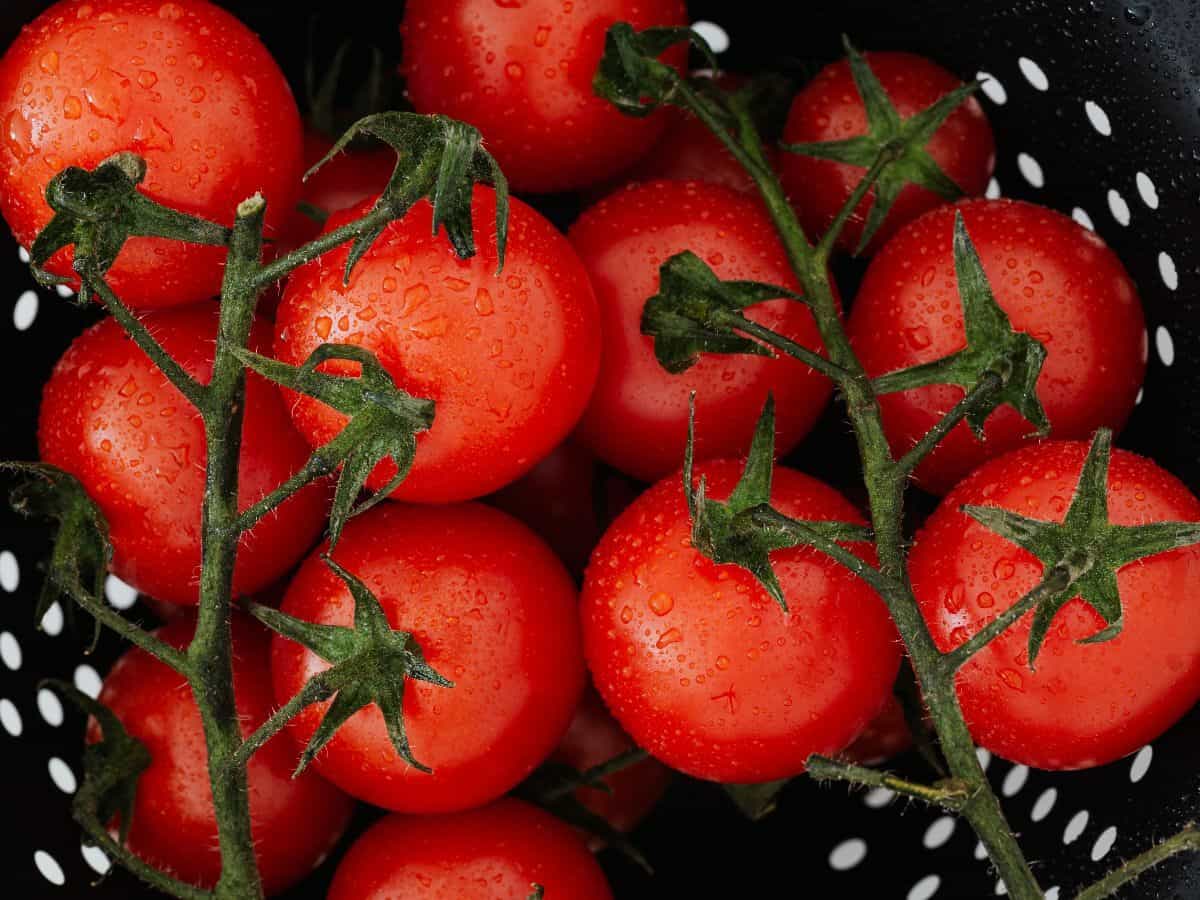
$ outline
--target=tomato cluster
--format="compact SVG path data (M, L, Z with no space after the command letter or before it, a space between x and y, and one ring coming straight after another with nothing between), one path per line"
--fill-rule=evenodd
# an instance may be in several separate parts
M564 234L531 204L512 199L502 268L495 188L476 186L470 199L476 255L458 258L425 199L386 227L347 277L348 244L295 270L272 315L253 322L249 348L297 367L325 343L369 349L399 389L437 404L410 471L388 500L351 520L335 545L322 542L332 485L325 478L301 490L242 537L232 590L326 629L354 624L356 596L323 560L326 553L373 592L391 628L410 633L429 665L454 686L407 681L401 690L407 741L427 773L399 756L379 706L353 713L296 781L287 775L335 700L309 705L249 766L255 850L270 893L301 879L340 837L355 799L389 810L340 862L331 898L527 898L537 884L552 898L606 899L610 892L580 833L509 793L547 761L584 771L639 746L654 757L576 791L578 802L619 831L631 830L668 788L668 769L731 784L795 777L814 753L877 762L909 745L905 716L892 694L903 648L884 602L867 583L812 546L771 552L787 611L742 567L714 562L697 546L680 465L690 440L708 499L724 502L736 485L764 402L775 398L775 450L783 457L804 440L830 403L831 380L788 355L709 355L680 375L665 372L641 322L668 258L690 250L721 279L801 288L767 208L733 154L696 119L672 109L627 118L591 90L609 25L685 26L682 1L410 0L404 15L404 73L414 108L474 124L518 193L573 192L595 199ZM871 258L846 320L849 340L872 379L945 358L967 345L955 269L955 217L964 222L1000 309L1047 352L1036 390L1050 424L1046 441L1011 407L998 408L978 434L960 423L914 473L918 485L946 498L914 540L911 581L934 640L945 652L959 646L1039 582L1043 563L963 513L973 503L1062 523L1096 429L1122 427L1132 411L1147 361L1143 308L1127 271L1096 234L1034 203L979 198L993 170L994 138L981 106L971 98L941 122L925 150L968 198L953 205L920 184L905 185L863 249ZM253 192L270 198L266 229L279 254L322 230L291 211L298 199L329 212L326 234L369 213L396 165L392 151L354 148L303 186L300 169L326 155L330 141L304 129L285 77L255 35L207 0L62 0L29 25L0 61L0 211L25 247L51 219L45 188L64 166L91 169L120 150L146 159L146 196L224 225ZM1050 769L1091 767L1131 752L1166 729L1200 697L1200 620L1188 589L1200 575L1200 550L1182 549L1149 557L1117 578L1126 606L1123 633L1101 646L1078 645L1107 624L1083 599L1064 605L1032 670L1026 621L963 666L956 686L974 739L1007 758ZM44 387L39 430L41 458L77 476L109 522L115 573L154 600L187 607L198 603L207 424L112 317L75 339ZM145 860L193 884L214 885L220 871L199 714L179 675L135 649L110 671L102 699L152 754L133 812L130 848ZM212 377L223 250L134 237L106 277L168 354L202 384ZM323 402L250 373L241 416L240 507L245 510L292 476L348 419ZM332 661L240 615L233 626L238 713L248 734ZM833 63L793 97L783 143L842 141L866 134L868 119L848 63ZM1200 502L1152 462L1117 451L1107 481L1114 524L1200 520ZM810 236L820 236L853 192L863 167L771 149L767 154ZM909 53L865 56L902 119L910 118L961 86L954 74ZM911 449L966 393L959 384L931 384L882 397L885 432L897 456ZM771 506L796 520L867 524L860 510L833 487L782 464L773 471ZM826 343L807 305L777 298L746 311L751 321L819 355ZM851 214L838 246L853 251L868 227L870 195ZM186 647L195 620L188 611L158 633L170 646ZM398 468L387 458L366 478L369 491L388 485ZM336 360L321 371L355 378L360 363ZM848 553L875 563L871 543L841 541ZM69 251L47 267L71 277ZM682 50L662 57L683 72Z

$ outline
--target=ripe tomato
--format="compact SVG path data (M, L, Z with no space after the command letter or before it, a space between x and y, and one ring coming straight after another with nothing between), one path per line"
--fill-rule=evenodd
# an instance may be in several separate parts
M336 560L375 591L392 627L413 632L431 667L455 683L452 689L409 680L405 694L405 723L414 758L435 771L428 775L409 766L394 752L378 707L361 710L345 724L314 762L321 774L354 796L384 807L409 812L445 812L487 803L513 787L547 757L565 732L584 686L575 588L561 564L538 538L505 513L477 504L425 508L386 504L350 521L336 549ZM345 584L314 554L303 564L285 595L282 611L308 621L350 627L355 605ZM276 698L284 703L328 663L289 639L277 638L271 654ZM292 735L307 745L328 703L308 709L293 722Z
M589 0L583 3L554 0L411 0L401 27L408 92L417 112L445 114L478 126L515 190L545 192L579 189L616 175L648 149L663 132L667 121L658 114L642 119L625 116L592 91L593 78L602 55L608 27L621 20L640 30L652 26L680 26L688 24L683 0ZM685 48L675 47L663 57L681 70L686 59Z
M1029 669L1027 651L1032 618L1029 614L969 661L958 674L957 691L964 715L976 741L1006 759L1045 769L1077 769L1106 763L1133 752L1162 733L1200 699L1200 615L1193 588L1200 576L1200 548L1190 547L1141 560L1118 571L1117 579L1124 610L1124 629L1111 641L1089 645L1076 643L1105 627L1101 616L1077 597L1062 608L1053 621L1033 671ZM953 649L1035 587L1044 567L1034 556L987 529L959 510L964 503L997 507L1047 521L1063 521L1088 449L1087 443L1051 441L1019 450L986 463L953 490L918 534L910 562L914 588L935 639L942 651ZM1118 449L1112 455L1107 494L1109 512L1113 525L1200 520L1200 503L1179 481L1149 460Z
M40 458L76 475L106 517L114 549L113 570L122 580L157 599L182 604L197 604L206 452L203 422L199 414L112 319L105 319L75 340L56 366L43 391L38 433ZM271 384L254 374L248 376L239 473L239 505L243 510L277 487L305 463L310 449L292 426L279 394ZM287 572L321 534L325 520L328 486L318 483L306 487L261 521L241 540L234 576L234 595L256 592ZM144 314L143 320L162 345L192 376L206 382L211 376L218 311L213 303ZM261 352L270 346L270 324L257 319L249 344Z
M912 747L912 734L899 701L892 695L886 702L881 712L874 718L845 751L843 755L854 763L867 766L877 766Z
M734 783L764 782L798 775L812 753L834 754L848 745L880 710L889 695L900 662L896 635L882 600L855 576L812 548L797 548L771 554L791 612L785 614L744 568L714 564L691 547L689 518L680 478L676 474L652 487L615 521L594 554L585 581L582 609L585 652L596 686L615 718L637 743L669 765L695 777ZM785 514L801 518L862 522L859 512L831 488L794 470L776 467L771 504ZM724 499L739 479L741 462L716 461L699 466L695 478L706 477L709 498Z
M785 143L805 143L841 140L867 133L866 113L845 59L825 67L795 98L782 136ZM981 196L994 169L995 153L992 131L981 105L973 96L948 116L925 148L940 168L968 196ZM815 239L825 231L865 174L865 168L783 152L779 164L783 183L807 233ZM867 62L903 119L919 113L962 84L956 76L931 61L913 54L898 52L865 53ZM946 201L925 188L910 183L903 188L867 250L872 253L903 225ZM849 251L857 248L872 201L873 192L862 201L839 235L838 246Z
M630 475L650 482L679 467L686 442L689 394L696 391L696 458L700 459L745 453L767 394L773 391L778 402L777 445L780 454L788 452L810 430L826 404L831 390L828 380L793 359L740 355L708 356L679 376L665 372L654 357L652 338L639 333L644 302L659 290L659 267L675 254L689 249L706 261L721 278L762 281L799 290L767 214L753 199L727 188L698 182L661 181L627 186L586 211L568 233L591 277L600 305L604 345L598 382L578 435L601 458ZM802 303L780 299L751 308L748 317L814 350L822 347L813 316Z
M486 807L452 815L416 818L392 815L376 823L350 848L338 869L327 900L528 900L535 884L543 887L547 899L613 900L602 871L574 829L544 811L514 799L504 799Z
M128 840L130 849L140 858L190 884L213 888L221 873L216 822L213 813L202 722L185 679L140 649L126 651L109 673L99 700L114 712L131 735L144 743L152 760L138 781ZM312 771L293 779L296 751L289 741L277 735L253 756L248 765L251 821L256 856L267 894L276 894L302 879L325 857L341 835L354 808L351 800ZM248 736L275 711L267 664L268 632L238 615L233 622L233 656L237 709L243 736ZM195 627L190 617L164 626L156 634L173 647L185 650ZM87 734L90 742L100 739L100 726L93 721Z
M1101 425L1119 429L1132 411L1146 366L1146 343L1143 312L1135 287L1117 257L1096 235L1061 214L1033 204L1008 200L977 200L935 210L903 230L871 262L849 320L850 337L869 375L873 377L950 355L966 345L953 259L952 241L955 212L961 212L995 296L1017 330L1027 332L1045 345L1048 354L1036 389L1057 438L1087 438ZM977 440L966 424L960 424L916 470L919 485L942 495L978 464L1028 442L1032 426L1009 406L998 410L986 421L986 444ZM895 452L910 448L964 395L961 387L938 385L884 396L881 401L885 427Z
M21 245L28 247L53 215L43 197L50 178L69 165L91 169L118 151L133 151L147 160L148 174L141 190L166 206L231 225L237 204L259 191L268 198L267 233L272 237L289 220L297 195L301 162L300 118L285 77L258 38L230 14L204 0L62 0L25 28L0 62L0 209ZM126 244L107 278L127 304L140 308L163 307L207 299L220 291L225 249L136 237ZM69 251L55 256L47 268L61 275L72 275Z
M277 314L275 351L280 360L299 365L324 341L355 344L371 349L403 390L437 402L434 427L420 436L413 471L391 496L415 502L443 502L480 496L517 479L564 438L582 413L598 369L599 344L596 302L586 274L567 241L543 217L517 199L512 202L505 269L498 277L494 231L495 193L489 188L477 188L472 202L478 255L466 261L455 257L444 234L432 234L432 206L422 200L402 220L392 223L356 268L348 288L342 282L349 249L344 246L294 273ZM288 400L297 426L315 446L331 439L345 423L345 417L311 398L291 395ZM388 482L396 470L391 460L383 461L367 483L377 489ZM327 226L332 229L366 212L366 204L333 217ZM356 373L358 364L328 363L327 370Z

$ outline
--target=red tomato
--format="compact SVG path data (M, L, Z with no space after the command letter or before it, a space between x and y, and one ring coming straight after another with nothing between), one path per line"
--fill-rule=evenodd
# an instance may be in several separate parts
M203 0L63 0L25 28L0 62L0 209L19 242L27 248L52 217L43 195L50 179L68 165L91 169L118 151L132 151L145 158L149 168L142 192L167 206L230 225L238 204L258 191L268 198L267 233L273 236L288 221L297 196L301 162L300 118L285 77L258 38L230 14ZM115 290L131 307L162 307L203 300L220 292L225 249L137 237L127 243L107 277ZM48 268L61 275L72 275L69 251L55 256Z
M298 365L322 342L354 343L372 350L402 389L437 403L434 427L418 437L418 450L412 471L392 496L415 502L443 502L480 496L515 480L564 439L583 411L598 368L599 344L596 304L586 273L566 240L535 210L513 199L505 270L498 276L494 233L495 193L489 188L477 188L472 202L478 255L466 261L455 257L444 234L432 234L432 206L425 200L388 228L356 268L348 288L343 285L343 269L350 249L342 247L294 273L277 315L275 351L280 359ZM311 398L288 396L295 423L315 446L331 439L345 423L345 417ZM388 459L378 466L367 483L378 490L393 477L395 465ZM366 212L366 204L333 217L327 227L332 229ZM328 363L328 370L355 373L358 364Z
M783 135L784 143L829 142L867 134L866 113L845 59L825 67L794 99ZM995 149L991 128L978 100L972 97L950 114L925 147L938 166L968 196L982 195L994 169ZM865 168L783 152L779 164L783 183L807 233L815 240L825 231L865 174ZM921 56L899 52L866 53L865 58L902 118L911 118L963 83L956 76ZM905 185L867 249L872 253L907 222L945 202L936 194L918 185ZM858 245L873 198L873 192L861 202L839 236L838 247L853 251Z
M658 291L660 265L675 254L689 249L705 260L721 278L754 280L799 289L767 214L756 201L727 188L696 182L661 181L628 186L587 210L568 233L592 279L600 304L604 345L598 382L578 435L598 456L622 471L650 482L679 467L686 442L689 394L696 391L696 451L698 459L737 455L746 451L768 392L777 399L777 450L784 455L811 429L829 399L829 381L790 357L770 358L744 355L708 356L679 376L667 373L655 359L652 338L639 333L644 302ZM814 319L805 305L791 300L778 300L752 307L748 317L813 349L822 348Z
M114 712L131 735L144 743L151 756L151 766L139 776L128 841L130 849L146 862L190 884L213 888L222 872L216 823L213 811L202 722L186 680L142 650L126 651L108 674L99 700ZM302 879L325 857L342 834L354 806L349 798L311 771L293 779L297 753L289 741L277 735L253 756L248 766L252 832L256 856L267 895L276 894ZM237 709L243 736L248 736L275 711L267 664L268 632L240 616L234 619L232 642ZM173 622L156 633L176 649L186 649L195 627L190 618ZM93 720L88 733L89 743L100 739L100 727Z
M386 187L397 164L397 155L390 147L368 149L353 149L338 154L304 182L298 200L330 214L361 204L364 200L376 200ZM322 160L335 144L329 137L311 128L305 128L303 135L303 156L305 173ZM296 245L316 237L321 231L321 226L308 216L298 210L289 229L290 242Z
M901 704L893 694L886 702L882 710L867 726L845 751L844 756L857 764L876 767L912 747L912 734L907 723Z
M732 783L764 782L798 775L812 753L834 754L849 744L881 709L891 690L900 659L895 631L881 599L863 582L812 548L796 548L771 555L791 611L785 614L744 568L714 564L690 546L690 522L678 474L652 487L616 520L593 555L585 583L582 608L585 652L595 684L615 718L636 742L668 765L696 777ZM830 487L794 470L776 467L771 504L785 514L801 518L862 522L859 512ZM699 466L695 478L705 477L710 498L725 499L739 478L741 462L717 461Z
M605 778L609 791L584 787L576 790L576 797L585 807L606 820L619 831L629 832L652 810L664 794L671 780L671 771L656 760L649 758ZM598 696L588 689L563 740L551 759L581 772L603 764L635 748L635 744L606 710Z
M457 814L418 818L393 815L379 821L352 846L339 866L327 900L527 900L536 884L544 888L545 897L575 900L613 900L602 871L573 829L544 811L514 799L503 799L489 806Z
M408 93L417 112L445 114L478 126L515 190L545 192L579 189L616 175L648 149L666 128L666 119L656 114L642 119L626 116L593 92L592 82L603 52L607 27L621 20L640 30L652 26L680 26L688 24L683 0L590 0L581 3L556 0L414 0L408 3L401 28ZM663 56L682 71L687 51L680 45Z
M976 742L1007 759L1043 769L1078 769L1106 763L1132 752L1160 735L1200 699L1200 614L1194 588L1200 578L1200 548L1192 547L1161 554L1126 566L1116 575L1124 610L1124 630L1113 640L1088 646L1076 643L1105 627L1102 617L1079 598L1071 600L1055 617L1032 672L1026 656L1032 618L1029 614L969 661L958 674L957 687L962 710ZM1031 554L990 531L959 510L964 503L1005 508L1034 518L1063 522L1088 449L1087 443L1051 441L1010 453L979 468L948 495L918 535L910 560L913 586L937 644L945 652L957 646L1033 588L1041 578L1044 566ZM1112 455L1107 495L1112 524L1135 525L1168 520L1200 521L1200 503L1179 481L1149 460L1118 449Z
M903 230L880 252L867 271L848 323L855 350L871 377L935 360L965 347L961 302L957 291L952 244L954 215L961 212L998 302L1017 330L1029 333L1045 345L1048 353L1037 388L1056 438L1085 438L1102 426L1121 428L1132 410L1144 373L1147 353L1143 312L1135 287L1115 254L1094 234L1061 214L1033 204L1008 200L977 200L933 211ZM960 424L917 469L918 484L942 495L981 462L1027 443L1033 426L1007 405L987 419L985 444L976 439L966 424ZM962 387L937 385L882 397L881 401L888 438L898 454L912 446L964 395Z
M405 694L405 724L415 758L435 771L429 775L412 768L398 756L388 738L381 712L374 706L360 711L345 724L314 762L321 774L353 795L380 806L408 812L440 812L464 809L491 801L517 784L548 756L567 729L584 684L575 588L561 564L537 537L504 513L478 504L426 508L386 504L350 521L336 550L336 560L375 591L392 626L414 633L431 667L455 683L452 689L409 680ZM350 627L355 606L346 585L314 553L299 570L285 596L282 611L308 621ZM275 695L282 704L329 664L302 646L279 637L272 648ZM292 735L306 745L328 704L308 709L294 721Z
M113 570L123 581L160 600L184 604L197 604L206 452L203 422L199 414L112 319L105 319L76 339L57 364L43 391L38 434L41 459L75 474L106 517L114 549ZM245 509L277 487L305 463L310 449L292 426L278 391L253 373L248 377L239 474L239 507ZM325 525L327 487L319 482L304 489L258 523L241 541L234 576L234 595L256 592L287 572L317 539ZM144 314L143 321L163 346L192 376L206 382L211 376L218 312L214 303ZM270 347L270 324L259 318L253 328L250 345L262 353Z

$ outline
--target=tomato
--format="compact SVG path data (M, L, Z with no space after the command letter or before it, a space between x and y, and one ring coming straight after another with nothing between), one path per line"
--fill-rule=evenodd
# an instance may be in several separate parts
M671 779L670 770L651 757L608 776L603 780L609 790L583 787L576 790L576 798L589 810L606 820L619 831L629 832L652 810L665 793ZM581 772L603 764L635 748L634 743L607 711L594 691L588 690L578 708L567 732L551 759Z
M114 549L113 572L129 584L159 600L183 604L197 604L201 545L201 510L204 492L206 449L202 417L110 317L79 336L59 361L43 391L38 433L40 458L77 476L107 520ZM245 509L277 487L305 463L310 449L292 426L276 388L253 373L248 377L239 472L239 507ZM256 592L287 572L315 542L324 528L328 493L326 484L316 483L302 490L257 524L241 541L232 583L235 596ZM161 344L192 376L206 383L211 376L218 312L214 303L146 313L142 319ZM270 324L260 318L254 325L249 345L262 353L270 346Z
M299 201L330 214L358 205L364 201L377 199L386 187L397 164L397 153L387 146L369 149L351 149L336 155L303 183ZM303 134L303 157L305 173L322 161L335 144L331 139L315 129L306 127ZM318 236L322 227L306 214L297 211L289 228L290 243L297 245Z
M289 219L297 197L301 162L301 126L296 104L281 70L255 35L229 13L203 0L62 0L25 28L0 62L0 210L20 243L28 248L53 215L43 196L50 178L69 165L91 169L118 151L132 151L145 158L149 169L141 191L169 207L231 225L237 204L259 191L268 199L267 237L275 236ZM140 308L166 307L206 299L220 292L225 249L136 237L126 244L107 278L128 305ZM56 255L47 268L61 275L72 275L69 251Z
M373 706L359 711L339 731L314 762L320 773L349 793L377 805L408 812L445 812L490 802L517 784L548 756L566 731L582 691L584 680L575 589L562 565L536 536L504 513L476 503L433 508L384 504L349 522L335 551L337 562L372 588L394 628L412 631L431 667L455 683L452 689L409 680L404 696L405 725L415 759L434 770L430 775L408 766L392 748L380 710ZM299 568L281 607L289 615L323 624L351 627L355 605L345 584L314 554ZM276 700L286 702L328 664L312 652L284 638L277 638L271 651ZM329 703L309 708L293 722L293 736L306 745Z
M115 713L128 732L146 745L152 764L139 777L128 838L129 848L144 861L190 884L213 888L221 873L217 828L212 805L202 721L185 678L141 650L127 651L109 672L99 699ZM278 894L307 875L331 850L345 828L354 806L348 797L310 771L294 779L295 749L283 736L276 736L253 756L248 765L251 823L255 851L266 894ZM239 616L233 620L233 660L237 710L243 736L248 736L275 711L267 664L268 634L256 624ZM195 625L190 618L173 622L157 632L158 637L179 650L187 648ZM93 721L89 726L88 741L100 739L100 727Z
M593 555L586 577L582 603L585 654L595 683L611 713L636 742L671 767L696 777L724 782L755 783L790 777L802 772L811 753L835 754L849 744L881 709L891 691L900 659L897 637L883 602L864 582L812 548L796 548L771 554L791 612L784 613L743 567L714 564L691 547L689 518L680 477L674 474L647 491L616 520ZM787 516L861 522L861 514L833 489L797 471L776 467L771 504ZM709 498L724 499L739 479L741 462L715 461L697 467L695 478L705 478ZM870 553L868 545L855 545L854 552Z
M1054 618L1033 671L1026 655L1033 616L1027 615L973 658L958 672L957 691L964 716L977 742L1006 759L1045 769L1077 769L1106 763L1132 752L1160 735L1200 699L1200 614L1193 589L1200 575L1200 548L1188 547L1144 559L1119 570L1117 581L1124 612L1124 629L1111 641L1088 645L1076 643L1104 628L1103 618L1078 597L1067 603ZM1033 555L987 529L959 510L964 503L998 507L1043 520L1063 522L1088 449L1087 443L1052 441L1019 450L987 463L953 490L918 534L910 561L913 586L936 642L942 651L953 649L1035 587L1044 567ZM1200 503L1179 481L1149 460L1117 449L1112 456L1107 493L1109 514L1114 525L1137 525L1160 521L1200 521Z
M466 261L455 257L444 234L432 234L432 206L420 201L401 221L391 223L356 268L348 288L343 285L343 269L350 249L343 247L297 271L291 278L276 319L276 356L297 365L323 342L353 343L372 350L402 389L437 403L433 429L419 436L414 468L392 497L416 502L443 502L481 496L518 478L565 438L583 411L598 368L599 345L596 303L587 275L567 241L543 217L517 199L512 202L505 269L498 277L494 230L496 194L489 188L477 188L472 202L478 255ZM288 396L294 421L314 446L330 440L344 425L345 417L308 397ZM390 458L378 466L367 483L378 490L396 471ZM333 229L367 212L366 204L332 217L327 227ZM328 370L353 374L358 364L326 363Z
M903 707L893 694L886 702L882 710L867 726L845 751L844 756L853 762L867 766L877 766L905 751L913 745L912 734L905 717Z
M904 229L871 262L849 320L850 340L871 377L952 355L966 345L953 259L952 239L955 213L961 212L995 296L1016 329L1044 343L1048 354L1036 389L1056 438L1088 438L1099 426L1122 427L1134 407L1145 369L1147 346L1142 308L1135 287L1118 258L1096 235L1061 214L1033 204L1009 200L977 200L933 211ZM976 439L966 424L960 424L916 470L919 485L941 495L981 462L1027 443L1033 427L1010 406L997 410L985 424L986 443ZM898 454L915 444L964 394L962 387L937 385L882 397L886 434Z
M457 814L418 818L393 815L379 821L350 848L338 869L327 900L527 900L536 885L543 887L546 899L609 900L613 897L601 870L574 829L542 810L514 799L505 799L483 808Z
M569 237L587 268L599 299L604 346L598 382L578 435L598 456L620 470L649 482L679 467L686 442L689 394L696 391L696 451L698 459L745 453L768 392L777 399L777 448L786 454L809 431L827 403L831 390L828 380L793 359L742 355L708 356L679 376L666 373L655 359L652 338L639 333L644 302L658 291L660 266L673 255L689 249L698 255L723 279L748 279L799 289L767 214L753 199L727 188L696 182L661 181L627 186L586 211L570 230ZM780 299L753 307L747 316L813 349L822 347L814 319L803 303Z
M443 113L478 127L515 190L546 193L584 188L617 174L644 153L664 131L666 119L656 114L642 119L626 116L593 92L592 82L604 49L606 31L614 22L628 22L639 30L653 26L682 26L688 23L683 0L589 0L583 3L554 0L413 0L407 4L401 29L404 46L403 72L411 101L419 113ZM681 45L668 51L664 58L681 70L687 56Z
M867 134L866 113L845 59L825 67L794 99L782 137L785 143L829 142ZM972 96L950 114L924 148L944 173L969 197L983 193L995 166L995 148L991 128L980 103ZM807 233L815 240L823 234L865 174L865 168L783 152L779 163L782 181ZM875 52L865 54L866 60L902 118L911 118L963 84L956 76L926 58L904 52ZM906 184L867 248L872 253L903 225L945 202L936 194L918 185ZM873 198L873 192L861 202L839 236L838 246L849 251L857 248Z

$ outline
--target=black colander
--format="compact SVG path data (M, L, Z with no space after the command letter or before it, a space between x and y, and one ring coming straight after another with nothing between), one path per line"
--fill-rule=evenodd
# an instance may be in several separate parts
M1200 2L1177 0L1127 4L1113 0L892 0L883 4L858 0L693 0L688 4L730 69L805 72L839 55L842 31L866 49L902 49L927 54L966 78L987 73L984 104L996 130L999 155L994 193L1034 200L1062 210L1096 231L1116 250L1138 283L1147 313L1150 362L1144 395L1121 444L1154 457L1200 490L1200 314L1195 297L1200 278ZM652 879L611 852L602 856L618 899L743 897L984 898L1002 892L968 826L880 791L852 795L801 780L787 788L777 813L755 826L744 821L716 788L680 779L635 837L658 870ZM38 632L31 617L49 536L0 511L0 799L7 818L0 843L0 896L15 898L140 898L150 894L130 877L116 872L94 888L104 857L84 852L68 806L78 777L82 719L37 686L42 677L62 677L93 693L121 646L106 635L95 654L85 656L86 636L74 633L54 609ZM1166 735L1126 760L1089 772L1052 775L991 759L987 769L1050 897L1063 896L1200 814L1200 714L1194 712ZM57 357L91 319L49 291L35 288L9 236L0 236L0 383L9 399L0 430L0 458L32 458L40 387ZM227 0L224 4L257 29L293 77L302 69L310 17L324 8L321 31L331 42L355 35L397 54L400 5L357 0L274 3ZM846 432L833 415L797 455L797 465L846 487ZM1200 898L1200 859L1177 859L1124 891L1124 897ZM49 3L42 0L0 0L0 45ZM290 898L322 898L331 870L329 863ZM110 600L123 608L135 603L130 590L110 580ZM557 202L546 211L566 225L574 204ZM901 758L896 767L923 775L916 760Z

